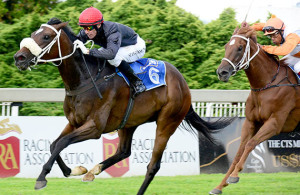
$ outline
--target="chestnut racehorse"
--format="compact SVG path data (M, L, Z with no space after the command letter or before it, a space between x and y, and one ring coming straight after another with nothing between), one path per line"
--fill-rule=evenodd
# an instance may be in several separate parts
M143 194L159 169L163 152L170 137L175 131L181 122L184 120L189 124L183 128L190 131L192 127L207 138L212 140L210 134L223 128L230 124L231 120L224 120L213 122L207 122L201 119L194 111L191 105L191 96L189 88L183 77L177 69L169 63L165 62L166 68L166 85L145 92L136 97L132 111L127 122L123 128L119 129L122 120L128 104L130 95L130 90L128 86L121 77L117 76L110 78L115 74L115 69L111 65L103 66L103 61L89 56L83 56L80 50L77 50L73 43L77 38L68 26L68 22L62 22L54 17L46 24L41 25L40 29L32 33L31 38L24 39L21 43L22 48L14 55L16 65L19 69L24 70L28 69L32 64L36 64L40 62L51 61L57 66L65 86L66 94L64 104L64 112L69 122L58 138L50 146L51 156L46 164L44 165L41 173L37 179L35 189L41 189L47 185L46 175L49 173L56 160L65 177L85 174L83 181L93 181L96 175L118 162L130 156L131 152L131 145L133 134L138 126L147 122L156 121L157 126L156 131L156 137L151 160L147 167L146 175L143 183L137 194ZM71 144L91 139L99 139L102 134L111 132L118 129L119 144L115 155L96 165L92 170L88 171L83 167L77 167L72 170L65 164L59 154L66 147ZM96 82L98 88L102 96L102 100L91 83L91 79L89 71L93 78L99 78Z
M226 82L229 80L230 76L234 75L238 71L244 69L250 83L251 91L246 102L246 118L241 131L241 142L236 155L225 177L218 186L209 193L212 194L221 194L223 188L232 183L236 183L240 180L238 174L243 168L245 162L250 152L259 144L275 135L285 132L292 132L300 121L300 102L299 89L296 75L283 61L279 61L277 56L273 56L263 51L257 43L256 34L254 30L249 25L235 30L230 40L225 47L225 56L217 70L218 75L220 80Z

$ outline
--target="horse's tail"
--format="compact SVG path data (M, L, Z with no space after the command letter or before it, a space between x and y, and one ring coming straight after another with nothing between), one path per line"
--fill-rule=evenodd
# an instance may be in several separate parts
M195 130L200 133L214 144L215 141L211 134L213 133L217 133L218 132L232 123L235 119L236 118L221 118L218 120L214 122L209 122L205 121L196 113L191 105L189 110L185 117L184 121L187 123L182 123L181 127L191 132L196 133Z

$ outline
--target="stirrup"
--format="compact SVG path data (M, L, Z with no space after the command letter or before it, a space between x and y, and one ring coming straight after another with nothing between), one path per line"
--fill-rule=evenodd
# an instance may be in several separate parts
M133 89L133 95L132 95L134 99L137 95L138 95L146 90L146 88L144 84L143 85L142 81L136 81L135 83L131 83L133 84L131 85Z

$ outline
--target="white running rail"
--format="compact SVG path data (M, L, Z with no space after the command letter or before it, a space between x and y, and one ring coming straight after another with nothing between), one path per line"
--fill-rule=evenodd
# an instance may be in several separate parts
M249 90L200 90L191 90L192 100L192 104L196 112L202 117L232 117L236 116L243 117L245 116L245 102L250 92ZM13 106L16 104L13 102L63 102L65 95L65 89L43 88L0 88L0 105L2 116L17 116L19 108L18 106Z

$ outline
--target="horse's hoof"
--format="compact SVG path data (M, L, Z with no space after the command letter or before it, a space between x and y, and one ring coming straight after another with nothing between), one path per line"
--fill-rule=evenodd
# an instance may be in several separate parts
M222 191L218 189L214 188L216 189L213 189L213 190L209 192L209 194L214 195L218 194L222 194Z
M39 190L45 188L47 185L47 181L46 180L44 181L36 181L35 187L34 188L35 190Z
M239 181L239 177L229 177L226 182L228 183L226 184L232 184L240 182Z
M89 172L86 174L85 175L82 180L84 182L92 182L93 181L95 177L94 174L93 174Z
M71 173L70 176L79 176L84 174L88 172L86 168L82 166L78 166L74 168Z

